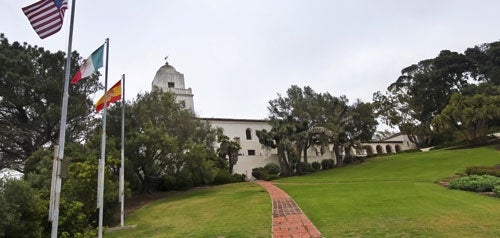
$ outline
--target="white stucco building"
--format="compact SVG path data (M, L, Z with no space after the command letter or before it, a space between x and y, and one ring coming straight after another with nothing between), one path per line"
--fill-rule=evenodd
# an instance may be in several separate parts
M241 146L238 161L233 169L235 173L246 174L250 179L252 169L258 167L262 167L269 163L279 164L277 156L276 150L264 146L260 144L256 134L256 130L271 130L271 127L266 120L250 119L208 118L199 118L215 128L222 128L225 135L231 139L239 142ZM184 75L180 72L176 71L174 67L166 63L157 72L153 80L152 86L174 93L178 102L183 102L187 108L194 112L193 92L191 88L185 89ZM405 150L416 148L414 144L410 144L409 139L404 135L399 134L381 141L362 143L363 150L352 150L352 155L363 156L374 154L394 153ZM308 162L320 161L324 159L336 159L331 145L323 148L324 153L320 154L321 148L313 146L308 149Z

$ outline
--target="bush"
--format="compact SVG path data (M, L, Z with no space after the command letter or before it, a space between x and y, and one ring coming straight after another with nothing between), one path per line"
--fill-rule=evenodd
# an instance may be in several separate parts
M487 175L469 175L471 176L462 177L454 180L449 183L449 188L453 189L457 189L469 191L480 192L488 192L493 190L495 186L500 186L500 178L495 176Z
M305 175L316 172L313 168L311 164L304 162L299 162L297 165L296 170L296 174L299 175Z
M252 176L259 180L264 180L268 181L272 180L277 179L279 178L280 168L279 166L273 163L269 163L264 166L265 167L260 167L252 169Z
M231 175L227 170L219 170L219 171L215 177L213 182L211 183L215 185L220 185L224 184L240 182L245 182L246 176L247 175L242 174L238 174L236 173Z
M490 175L498 177L500 177L500 168L495 167L491 166L469 166L471 167L467 167L465 173L466 171L467 175Z
M264 180L265 177L269 176L269 172L265 169L263 167L260 167L252 169L252 176L256 178L256 179L260 179Z
M333 159L323 159L321 162L321 168L322 170L326 170L334 168L334 164L335 164Z
M279 165L273 163L269 163L265 165L264 168L265 169L267 170L269 174L278 175L280 173L280 169Z
M495 196L500 197L500 185L495 186L493 189L494 194L495 192Z
M313 161L311 165L312 167L315 171L319 171L321 168L321 164L319 162L315 161L314 163Z
M219 171L215 177L213 182L212 182L213 184L218 185L224 184L231 183L231 176L227 170L219 170Z
M241 174L235 173L231 175L231 181L232 183L241 182L245 182L246 180L246 176L245 174Z

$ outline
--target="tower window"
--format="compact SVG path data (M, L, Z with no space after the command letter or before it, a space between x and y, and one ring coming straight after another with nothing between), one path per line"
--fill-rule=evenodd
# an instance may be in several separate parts
M248 156L255 156L255 150L248 150L247 153L248 151Z
M173 82L168 82L168 88L175 88L175 83Z
M251 130L249 127L247 130L246 128L246 138L247 140L251 140L252 139Z

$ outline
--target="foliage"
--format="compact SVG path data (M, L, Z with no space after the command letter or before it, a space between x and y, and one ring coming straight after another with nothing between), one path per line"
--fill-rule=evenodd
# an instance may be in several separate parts
M494 187L500 185L500 177L497 177L489 175L472 175L463 177L452 180L449 184L449 188L453 189L457 189L469 191L480 192L487 192L492 191Z
M265 165L264 168L265 169L271 174L278 175L280 172L280 168L277 164L271 163L269 163Z
M332 169L334 166L334 160L330 159L323 159L321 162L321 169L324 170Z
M185 189L195 186L207 185L211 183L217 172L215 168L219 166L212 146L215 139L215 130L208 125L195 118L189 110L184 109L182 105L176 102L173 93L165 92L155 88L152 92L138 95L136 100L126 108L127 139L125 153L129 163L125 166L132 169L127 171L126 177L133 177L139 183L135 186L138 192L151 192L160 188L165 189ZM111 109L110 116L111 124L119 124L119 110ZM109 137L120 138L119 128L110 128Z
M95 139L91 139L88 145L75 144L70 143L66 145L65 160L70 160L67 175L63 180L61 195L58 232L63 237L95 237L98 215L95 208L97 193L96 189L97 181L97 163L100 151L98 146L94 147L91 145ZM41 198L48 204L49 196L52 164L52 151L40 150L32 154L27 161L26 176L26 180L39 193ZM119 165L118 156L111 156L118 153L112 151L113 146L109 146L109 155L106 162L105 177L104 210L104 219L103 224L108 225L115 223L115 215L118 210L118 178L113 169ZM43 230L46 237L50 233L50 226L47 223ZM47 212L48 205L43 206L43 214L44 220Z
M246 178L247 177L243 174L228 174L230 173L226 170L219 170L219 171L215 177L212 184L217 185L227 184L229 183L244 182Z
M437 128L443 128L452 127L462 132L469 142L476 143L485 142L488 128L493 125L494 120L500 120L500 100L500 96L488 96L479 94L472 96L464 96L460 94L454 94L451 98L449 104L443 109L441 113L434 118L433 123Z
M238 159L239 150L241 149L241 144L240 146L239 141L230 140L228 137L223 134L222 128L219 128L218 134L218 138L217 142L220 143L219 147L217 151L218 152L218 156L223 159L228 161L228 165L229 173L232 174L234 165L237 163Z
M319 171L321 168L321 164L319 162L315 161L311 163L312 168L316 171Z
M23 172L25 160L34 152L42 147L47 148L56 143L59 135L59 129L65 61L65 54L60 51L52 53L40 47L17 42L9 43L3 34L0 34L0 149L0 168L9 167ZM94 127L93 103L90 95L94 94L100 87L97 77L92 77L72 86L69 90L70 94L67 117L66 140L70 142L75 141L83 141ZM76 51L71 54L71 75L78 69L77 61L80 57Z
M42 237L43 231L43 227L45 224L47 202L42 200L38 191L32 188L28 182L20 180L0 180L0 237Z
M297 175L307 175L316 172L316 171L312 166L310 163L303 162L299 162L297 165L296 172Z
M268 181L277 179L279 178L279 174L281 170L278 165L272 163L268 163L263 167L253 168L252 171L252 176L256 178L257 179L264 180Z
M500 177L500 167L490 166L468 166L465 171L467 175L489 175L493 176Z
M494 187L492 191L494 192L495 196L500 197L500 185L498 185Z
M302 167L297 164L301 162L307 163L307 151L313 144L322 147L328 144L333 144L336 158L341 158L341 151L344 147L349 148L358 145L361 140L369 140L373 136L377 122L374 116L372 105L358 100L353 106L349 106L346 96L335 97L327 93L317 93L311 88L307 86L302 89L293 84L287 91L287 96L281 96L269 102L270 122L272 129L268 131L264 130L256 132L260 143L271 148L276 148L282 176L290 176L296 173L301 173L305 171L296 171ZM321 149L322 154L326 151Z

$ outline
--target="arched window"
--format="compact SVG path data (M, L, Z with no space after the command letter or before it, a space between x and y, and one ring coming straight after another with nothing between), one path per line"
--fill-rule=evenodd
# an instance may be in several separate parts
M246 130L246 139L248 140L252 140L251 130L252 129L248 128Z

